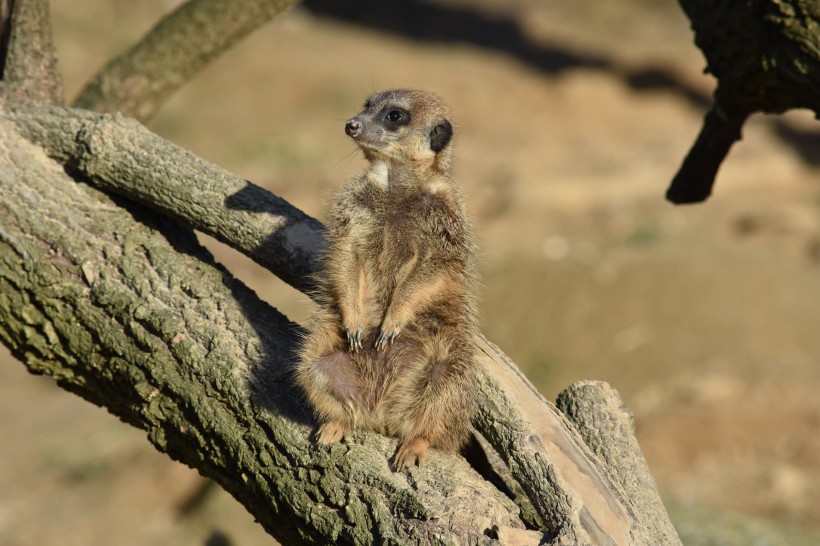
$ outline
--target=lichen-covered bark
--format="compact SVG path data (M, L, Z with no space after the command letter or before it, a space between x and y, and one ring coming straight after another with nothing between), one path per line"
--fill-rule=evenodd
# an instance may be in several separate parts
M137 44L127 52L107 64L80 93L74 103L76 107L105 112L118 112L143 120L150 118L157 109L171 94L216 57L240 39L299 0L189 0L162 20Z
M484 530L490 527L521 527L514 505L453 454L437 453L426 468L395 474L386 463L395 443L378 435L361 434L355 442L317 449L309 439L310 415L292 384L290 369L298 328L215 264L188 233L172 221L129 202L114 200L65 174L62 168L16 134L6 121L0 121L0 338L32 372L51 375L63 386L145 431L156 447L213 479L240 500L270 533L283 540L325 544L491 543Z
M509 465L515 478L522 484L546 525L554 544L653 544L658 542L650 531L652 524L632 508L631 502L567 420L543 398L500 350L482 338L477 338L484 373L480 382L482 406L475 424ZM248 224L243 216L234 216L226 196L235 191L227 174L151 134L139 125L116 117L47 108L15 110L7 116L26 136L45 147L49 155L73 166L100 187L137 198L154 208L173 214L179 209L194 209L198 214L178 213L193 226L212 234L222 233L225 241L246 254L253 255L261 235L230 239L238 232L228 224L246 221L245 229L267 232L281 230L281 222L275 217L258 215L254 224ZM319 223L302 222L303 230L313 235L281 240L269 250L285 256L304 257L307 271L316 266L320 245L312 244L323 237ZM159 176L151 173L156 169L151 154L143 156L135 150L144 146L157 157L166 157L173 168L161 166ZM282 201L280 210L287 218L303 218ZM220 197L217 185L205 177L229 181L224 194ZM652 517L666 517L660 500ZM125 143L132 140L139 145L106 146L105 142ZM290 260L284 260L280 265L286 269Z
M52 38L48 0L0 0L0 102L22 106L62 104L63 100L62 80L57 69L57 60Z
M31 140L45 146L49 155L92 179L97 186L144 203L155 209L173 216L246 254L289 284L304 292L311 289L311 275L318 268L318 257L324 243L323 229L320 223L275 195L184 150L155 135L134 120L117 115L101 115L85 111L60 108L11 109L7 118L16 123L22 134Z
M32 372L52 376L63 386L145 431L156 447L213 479L245 505L269 533L283 540L322 544L545 544L542 532L524 529L515 504L481 478L456 454L435 452L425 467L394 474L387 464L396 442L375 434L358 433L348 442L318 449L310 440L311 418L290 376L299 329L220 268L197 243L189 227L195 227L237 248L304 292L324 245L322 226L282 200L156 137L133 120L60 108L0 110L0 338ZM623 491L565 418L537 392L498 349L479 336L484 371L479 386L485 401L475 424L508 463L542 518L551 544L656 544L659 539L647 517L667 518L662 506L638 515ZM289 5L294 0L192 0L165 19L131 51L108 65L80 96L81 106L148 117L169 93L230 44ZM53 61L46 0L0 0L0 58L5 64L0 93L0 108L60 103L59 80ZM18 134L44 147L54 162ZM85 182L125 197L113 198Z

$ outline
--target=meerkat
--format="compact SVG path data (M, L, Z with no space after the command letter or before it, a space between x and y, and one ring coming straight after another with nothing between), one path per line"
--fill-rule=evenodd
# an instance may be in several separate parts
M399 445L393 461L396 469L424 463L429 446L457 451L467 439L475 404L475 380L474 335L477 331L475 300L476 286L474 241L461 196L450 175L453 129L448 108L436 95L416 90L390 90L373 95L366 101L363 111L345 123L345 133L355 141L369 163L367 170L348 184L337 199L328 226L328 247L317 285L319 308L312 318L301 347L296 373L320 425L315 437L321 445L339 441L349 429L362 428L398 438Z

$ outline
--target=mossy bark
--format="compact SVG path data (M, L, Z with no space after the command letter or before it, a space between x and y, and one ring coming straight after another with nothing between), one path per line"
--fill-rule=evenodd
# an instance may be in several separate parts
M207 475L236 497L271 534L287 542L358 544L674 544L676 537L658 534L657 517L669 521L655 493L656 506L642 514L615 472L629 472L629 466L598 457L556 407L543 399L509 359L482 337L477 338L483 372L478 384L483 402L474 424L507 463L545 525L539 530L525 530L515 503L473 471L458 454L436 452L425 467L395 474L387 464L396 442L375 434L357 433L350 442L318 449L309 439L312 419L290 375L300 328L260 300L200 248L190 228L200 229L237 248L304 292L324 246L322 225L281 199L155 136L132 119L61 108L18 108L60 102L48 20L46 0L21 0L0 4L3 25L2 56L6 68L0 86L0 338L33 373L51 375L63 386L143 430L155 447ZM88 89L87 106L148 116L167 94L231 42L292 2L192 0L157 26L133 51L110 65Z
M79 109L47 108L11 109L7 114L8 119L15 122L23 135L45 147L49 155L75 172L81 172L99 187L143 203L206 233L246 254L298 290L309 292L312 286L311 275L318 268L318 256L324 244L323 227L319 222L277 196L153 134L135 120L118 115L101 115Z

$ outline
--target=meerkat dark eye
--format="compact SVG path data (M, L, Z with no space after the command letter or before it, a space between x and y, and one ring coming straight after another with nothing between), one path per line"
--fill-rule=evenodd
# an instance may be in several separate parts
M399 129L399 127L406 125L410 123L410 113L402 108L394 107L392 108L383 110L381 114L382 116L384 127L390 131L395 131Z

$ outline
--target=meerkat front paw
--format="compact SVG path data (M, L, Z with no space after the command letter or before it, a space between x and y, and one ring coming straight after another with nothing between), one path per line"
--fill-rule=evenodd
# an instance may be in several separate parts
M362 333L360 329L352 330L346 329L346 334L349 347L351 352L356 352L362 348Z
M375 342L375 346L377 350L383 350L388 344L392 344L393 342L403 329L401 325L389 319L385 319L382 323L380 330Z
M394 458L394 465L397 470L413 466L417 464L420 466L426 461L429 444L427 440L420 438L416 438L402 444L397 451Z

